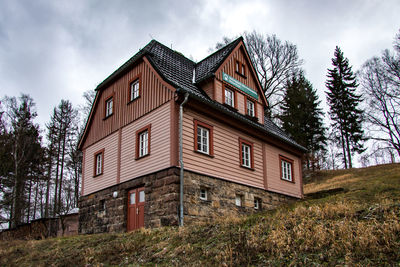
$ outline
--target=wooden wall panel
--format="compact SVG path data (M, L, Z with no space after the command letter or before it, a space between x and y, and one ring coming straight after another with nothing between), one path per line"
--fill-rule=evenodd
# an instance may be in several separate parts
M85 150L84 173L84 178L82 187L83 191L82 195L86 195L97 191L103 189L116 183L117 172L118 150L118 132L115 132L106 138L100 141L89 147ZM104 148L104 165L103 174L98 176L94 177L94 161L95 153Z
M185 109L183 127L183 153L185 169L194 171L228 180L261 188L264 188L263 173L262 142L258 140L242 133L217 121L210 119L188 109ZM213 126L214 136L214 158L194 152L194 129L193 120L194 118ZM243 138L254 143L254 170L247 169L240 166L239 157L239 137Z
M251 88L257 91L258 91L257 82L255 78L250 72L251 69L249 64L250 64L247 60L244 53L243 48L239 47L238 48L234 50L232 54L226 59L225 63L221 66L219 70L216 74L216 78L220 81L222 81L222 72L224 72L233 77L237 80ZM236 60L238 60L246 65L246 78L240 75L235 72L235 68ZM258 102L262 104L263 103L261 99L260 92L258 92L259 96L258 98Z
M174 89L161 80L150 65L145 61L141 61L138 65L121 77L108 87L100 92L99 100L95 109L92 120L83 148L87 147L116 131L120 128L143 116L173 98L174 93ZM141 96L133 102L129 103L129 86L131 81L140 74L141 79ZM104 119L105 100L112 94L114 94L114 111L113 115L106 119Z
M281 150L268 144L265 145L266 164L267 176L267 186L269 190L297 197L302 197L302 178L300 170L301 159L298 157ZM282 180L280 177L280 164L279 155L281 155L293 160L294 160L293 170L294 172L294 183Z
M202 85L201 86L201 87L210 98L214 100L214 82L215 81L211 80L206 83Z
M167 103L160 107L145 116L122 128L121 149L121 160L120 181L122 182L150 173L170 167L170 125L171 121L169 117L171 113L171 105ZM136 142L136 131L151 123L150 155L140 159L135 160Z

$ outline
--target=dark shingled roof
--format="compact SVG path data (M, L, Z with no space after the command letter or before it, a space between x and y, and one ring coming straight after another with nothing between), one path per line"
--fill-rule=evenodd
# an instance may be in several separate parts
M225 60L233 50L244 38L240 37L204 59L197 64L180 53L169 48L155 40L153 40L97 86L96 90L100 90L104 88L116 78L123 74L140 59L145 56L163 79L172 85L176 87L178 92L186 92L199 101L237 119L238 119L251 126L277 138L301 150L305 151L307 150L293 140L281 129L268 118L264 118L264 126L251 120L245 116L226 107L217 101L211 100L208 96L197 84L206 79L213 76L218 68Z

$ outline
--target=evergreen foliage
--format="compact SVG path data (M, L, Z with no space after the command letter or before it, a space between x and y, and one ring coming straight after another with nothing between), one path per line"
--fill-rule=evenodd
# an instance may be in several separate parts
M308 152L305 156L305 164L308 170L318 168L318 152L323 152L326 143L325 130L323 126L323 113L319 107L320 103L317 95L310 82L305 78L302 72L293 75L287 82L286 91L281 108L282 114L280 117L283 129L298 143L307 148Z
M346 59L339 47L336 47L332 61L333 68L328 70L326 86L328 90L326 93L327 95L327 101L330 107L330 112L329 112L332 122L332 128L334 131L334 138L338 140L342 148L345 168L352 168L352 155L354 152L361 153L365 150L363 147L364 135L362 127L363 118L362 111L358 106L362 100L360 95L355 94L358 86L355 76L352 71L351 67L347 58Z

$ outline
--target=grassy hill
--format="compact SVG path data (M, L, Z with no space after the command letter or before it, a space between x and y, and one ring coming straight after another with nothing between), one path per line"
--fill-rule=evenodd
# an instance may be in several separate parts
M241 218L231 218L213 223L181 228L169 227L151 230L145 229L123 234L102 234L35 241L0 242L0 266L126 266L148 265L175 266L193 265L198 266L236 266L325 265L400 265L400 164L391 164L360 169L332 171L324 171L307 178L304 190L307 195L304 200L276 210Z

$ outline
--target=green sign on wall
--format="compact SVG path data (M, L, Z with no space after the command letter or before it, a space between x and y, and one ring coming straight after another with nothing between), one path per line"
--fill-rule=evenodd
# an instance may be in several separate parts
M258 95L256 91L249 87L245 85L239 81L227 74L223 72L222 73L223 80L227 82L245 93L258 100Z

